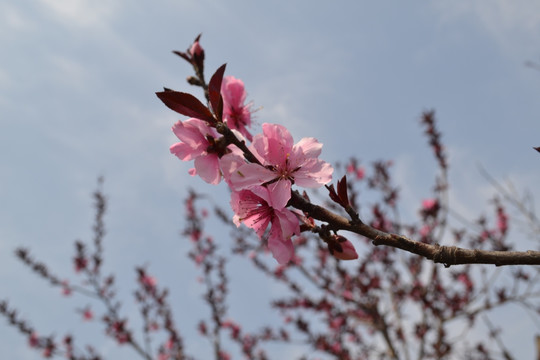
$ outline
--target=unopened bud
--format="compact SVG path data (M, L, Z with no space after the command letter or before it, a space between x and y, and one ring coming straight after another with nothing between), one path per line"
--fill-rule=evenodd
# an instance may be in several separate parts
M332 255L337 258L341 260L353 260L358 258L358 255L352 243L343 236L336 236L336 239L340 246L330 246Z
M189 53L194 57L200 57L204 52L203 48L200 46L199 41L195 41L192 45L190 49L189 48Z

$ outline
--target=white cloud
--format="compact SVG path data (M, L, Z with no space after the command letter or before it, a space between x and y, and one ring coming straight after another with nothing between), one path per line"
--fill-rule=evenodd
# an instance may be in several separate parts
M533 0L519 0L515 1L507 0L492 0L488 1L480 0L448 0L435 3L435 7L445 23L464 19L477 24L495 39L506 51L520 45L530 46L540 30L540 2Z
M85 83L87 83L90 75L83 64L80 62L70 58L56 54L50 54L50 60L54 67L56 71L54 78L57 79L70 88L75 89L79 88L83 88Z
M63 20L76 25L84 27L87 26L95 26L103 23L112 18L116 9L116 1L101 1L79 0L40 0L43 5L44 5L58 17Z
M22 30L26 29L31 26L29 21L22 13L18 8L9 4L0 4L0 25L4 26L11 30Z

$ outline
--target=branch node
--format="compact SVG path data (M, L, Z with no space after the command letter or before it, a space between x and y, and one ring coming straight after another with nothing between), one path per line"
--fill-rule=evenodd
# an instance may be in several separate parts
M436 244L437 249L435 251L433 257L433 261L436 263L443 263L446 268L448 268L452 265L455 265L457 262L457 254L458 248L455 246L441 246Z

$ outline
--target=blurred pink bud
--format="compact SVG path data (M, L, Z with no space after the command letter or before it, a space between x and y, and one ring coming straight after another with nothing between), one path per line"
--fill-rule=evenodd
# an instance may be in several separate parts
M420 236L425 237L426 237L430 234L432 229L431 228L429 225L425 225L421 227L419 231Z
M143 275L140 280L143 285L149 288L153 288L157 285L157 281L156 278L148 275Z
M330 328L331 328L335 330L340 328L345 322L345 319L342 317L338 317L333 319L329 322Z
M30 348L31 347L37 347L39 344L39 338L36 332L32 332L30 335L28 340Z
M62 281L62 295L67 296L71 295L72 291L70 287L69 286L69 282L67 280L63 280L65 281Z
M204 49L201 46L199 42L200 41L195 41L189 50L190 55L193 56L200 56L204 53Z
M365 176L365 170L363 167L359 166L358 167L355 160L347 165L346 170L347 173L350 173L355 175L357 180L362 180Z
M424 211L430 211L435 209L438 205L438 203L436 199L430 198L432 199L427 199L422 201L422 207Z
M500 233L504 235L508 230L508 217L501 205L497 209L497 227Z
M90 308L86 308L83 312L83 319L87 321L88 321L92 320L94 316L92 310Z
M223 351L220 351L219 356L219 360L230 360L231 358L229 354Z
M79 256L74 259L74 264L75 272L79 272L85 269L86 269L88 261L86 258Z
M53 352L53 348L52 347L48 347L44 349L42 354L43 356L44 357L48 358L52 356Z

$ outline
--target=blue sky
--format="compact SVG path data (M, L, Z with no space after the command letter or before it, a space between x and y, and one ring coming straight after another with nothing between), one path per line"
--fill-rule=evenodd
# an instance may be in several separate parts
M118 0L0 0L0 261L0 298L7 297L45 333L55 332L60 335L81 325L71 312L80 302L61 298L14 260L13 249L25 245L60 273L70 273L73 239L90 239L92 218L91 195L99 175L106 176L105 189L110 201L106 255L108 269L119 268L120 292L129 296L134 283L133 266L147 263L162 283L170 284L179 308L199 306L199 291L192 265L185 256L189 245L180 240L183 198L189 186L214 193L217 199L225 199L224 193L186 175L190 165L179 162L167 149L176 140L169 128L178 117L162 105L153 93L165 86L184 91L194 91L184 81L191 69L170 50L185 50L196 35L202 32L208 72L227 62L227 73L243 79L254 107L263 107L256 114L257 123L274 122L288 126L296 139L312 135L324 143L323 158L332 162L355 154L366 163L381 158L395 160L395 174L403 189L404 213L414 213L421 199L428 196L435 165L422 137L418 121L421 111L434 108L450 155L453 205L465 215L476 215L493 193L476 168L481 163L491 174L539 197L538 185L538 154L530 148L540 145L540 72L524 65L526 61L540 61L540 3L532 0L458 0L394 2L342 1L331 2L297 1L256 2L252 1L160 0L151 2ZM0 342L7 358L26 359L38 358L15 331L2 324ZM532 340L516 333L510 348L522 350L524 358L533 358ZM197 317L176 311L179 319L184 316L186 330L207 313ZM205 353L205 342L187 345L192 354ZM105 341L101 352L114 351L114 345Z

